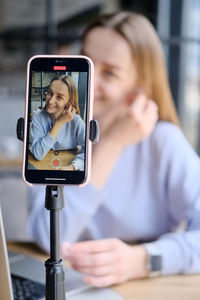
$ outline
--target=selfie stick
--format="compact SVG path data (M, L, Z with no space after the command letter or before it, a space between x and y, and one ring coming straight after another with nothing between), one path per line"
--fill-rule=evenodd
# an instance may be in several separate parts
M65 300L65 275L64 270L62 264L62 260L60 257L60 211L64 206L64 190L63 186L46 186L45 204L45 208L50 211L50 258L45 262L46 274L46 300ZM99 138L99 130L98 123L95 119L90 122L90 134L89 138L93 143L97 143ZM24 141L24 119L20 118L17 123L17 136L19 140Z

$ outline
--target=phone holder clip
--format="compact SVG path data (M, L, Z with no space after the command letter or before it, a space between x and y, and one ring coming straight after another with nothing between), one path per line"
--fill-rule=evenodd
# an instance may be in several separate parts
M99 138L100 134L100 129L97 120L91 120L90 123L90 128L89 137L90 141L94 143L94 144L98 143ZM17 124L16 131L17 137L20 141L24 141L24 118L22 117L18 119Z

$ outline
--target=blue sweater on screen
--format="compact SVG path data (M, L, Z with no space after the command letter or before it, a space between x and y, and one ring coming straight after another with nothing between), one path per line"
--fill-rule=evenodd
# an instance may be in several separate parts
M30 150L31 152L37 160L43 159L50 149L57 150L65 150L76 149L79 144L81 147L81 153L77 154L74 160L70 163L74 164L75 170L84 170L84 162L85 140L85 123L78 114L75 114L73 120L69 122L64 124L60 130L58 136L54 139L49 133L49 132L53 125L53 121L45 109L33 113L31 130L32 144Z
M65 187L65 193L66 205L61 214L61 240L70 242L115 237L127 242L146 242L155 244L162 254L163 258L163 274L190 273L200 272L200 160L179 129L171 123L159 121L151 135L140 143L129 146L120 155L104 187L100 191L91 183L82 188L72 186ZM30 204L29 229L36 242L48 251L49 247L49 213L44 209L45 187L31 187L30 192Z

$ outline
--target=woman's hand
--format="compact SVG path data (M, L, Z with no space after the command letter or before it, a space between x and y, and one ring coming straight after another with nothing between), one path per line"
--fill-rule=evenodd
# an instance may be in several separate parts
M64 124L69 122L72 121L76 113L76 109L70 104L72 103L68 103L66 108L57 118L54 123L54 124L50 130L49 133L54 139L56 138L60 130Z
M58 122L62 124L62 125L71 121L72 121L76 113L76 109L73 107L71 103L68 103L66 107L62 113L60 114L56 120L56 122Z
M130 98L129 105L124 109L120 113L108 130L107 133L111 139L115 140L116 143L120 143L122 151L126 146L131 144L140 142L145 138L149 136L153 130L157 120L158 120L158 110L157 106L155 102L147 98L143 92L138 92L135 97Z
M98 287L104 287L124 282L130 279L143 278L148 275L147 266L147 256L145 248L141 245L135 246L130 246L116 238L107 239L94 241L81 242L70 245L67 243L62 244L61 250L63 258L68 259L74 269L84 274L85 274L84 281L93 286Z
M128 95L124 100L113 104L108 108L96 116L101 130L101 138L108 134L112 136L113 132L117 126L116 132L124 134L124 130L131 128L131 132L136 132L138 138L132 141L136 141L141 140L149 134L153 129L156 122L158 118L158 114L157 105L152 100L148 99L143 90L138 88ZM125 124L124 120L127 120L126 124ZM131 141L132 139L132 133L131 135Z
M92 174L91 181L96 187L101 189L107 180L119 156L126 146L138 143L151 134L158 118L158 112L157 105L152 100L148 99L144 93L140 91L133 95L128 99L120 104L111 111L105 113L105 117L101 116L99 124L101 133L99 143L93 147ZM107 126L103 125L103 121L107 122ZM101 123L103 127L102 131Z

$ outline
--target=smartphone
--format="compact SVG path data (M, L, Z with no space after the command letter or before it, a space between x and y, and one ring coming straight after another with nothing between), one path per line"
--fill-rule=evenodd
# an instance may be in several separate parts
M44 185L83 185L87 183L90 177L91 159L91 142L89 138L90 122L92 119L93 95L93 79L94 69L92 61L88 57L84 56L39 55L33 57L28 61L27 68L26 97L25 113L23 165L23 178L26 183L31 185L35 184Z

